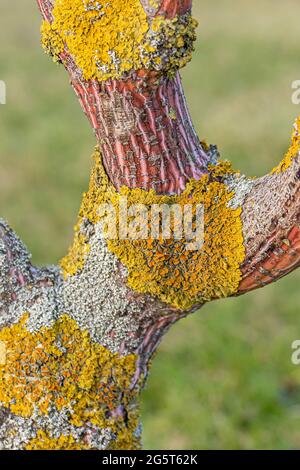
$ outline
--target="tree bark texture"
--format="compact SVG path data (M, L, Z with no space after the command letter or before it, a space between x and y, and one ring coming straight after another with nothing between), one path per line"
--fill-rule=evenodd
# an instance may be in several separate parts
M74 242L60 266L38 268L32 265L26 248L5 221L0 222L0 449L137 449L141 447L141 428L139 414L139 395L146 382L152 356L165 333L178 320L198 310L207 302L224 297L240 295L275 281L300 265L299 191L300 181L299 150L299 120L295 124L291 147L278 167L262 178L250 179L233 170L228 162L221 161L216 147L200 141L195 133L184 95L179 71L189 60L192 52L196 25L191 15L192 0L98 0L37 0L42 16L42 45L55 61L64 64L79 101L95 133L97 144L89 189L84 195L75 231ZM118 237L108 240L105 236L103 205L113 212L120 204L125 197L129 205L141 203L145 206L199 203L204 206L204 246L196 251L186 251L187 240L177 240L173 233L167 241L149 236L142 240Z

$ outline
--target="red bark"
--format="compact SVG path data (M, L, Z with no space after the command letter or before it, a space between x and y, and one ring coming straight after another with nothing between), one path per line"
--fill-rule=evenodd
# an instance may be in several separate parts
M173 79L159 78L154 74L148 74L146 81L144 73L136 74L136 79L124 81L111 80L103 83L94 80L89 82L72 76L72 66L67 67L72 78L71 82L87 117L95 131L101 151L105 168L111 180L117 189L124 185L130 188L140 188L146 190L155 189L156 193L177 194L184 190L187 182L192 178L198 179L207 171L208 157L203 149L195 132L188 112L179 74Z

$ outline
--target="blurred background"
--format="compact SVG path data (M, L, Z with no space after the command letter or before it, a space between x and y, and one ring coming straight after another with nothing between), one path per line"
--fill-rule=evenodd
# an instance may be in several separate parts
M224 300L208 305L199 313L181 322L166 337L154 362L148 386L143 395L144 444L147 449L261 449L300 448L300 368L291 364L291 343L300 337L300 270L275 284L238 299ZM95 143L92 132L69 85L67 76L63 68L53 64L40 48L39 39L40 17L34 0L0 0L0 79L7 83L7 105L0 107L0 213L24 240L33 254L35 264L56 263L64 255L71 240L82 191L87 188L91 155ZM300 33L299 26L300 4L298 0L218 0L194 0L194 14L200 22L197 45L193 61L183 73L186 94L199 136L219 145L222 157L233 161L235 167L252 176L263 175L279 162L288 147L293 122L300 109L291 103L291 82L300 78Z

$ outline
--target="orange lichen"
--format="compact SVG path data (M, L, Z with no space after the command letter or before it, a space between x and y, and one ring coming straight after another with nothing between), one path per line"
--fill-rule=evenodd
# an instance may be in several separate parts
M44 51L48 54L52 56L54 62L60 62L60 55L64 50L64 42L62 38L55 29L55 27L46 21L44 21L41 26L42 44Z
M240 266L245 257L242 232L241 209L232 209L228 205L233 196L221 178L233 172L228 162L212 166L210 174L204 175L199 181L191 180L182 194L178 196L161 196L152 191L147 191L122 187L119 194L109 182L102 165L99 150L95 154L95 167L92 174L89 191L85 195L80 212L79 225L85 218L94 223L104 219L98 212L101 204L111 204L115 210L118 224L119 224L119 210L121 199L125 198L129 207L140 203L150 211L153 205L172 207L176 205L183 209L187 205L192 205L194 217L196 205L203 204L204 212L204 245L199 249L187 250L187 241L184 237L176 240L176 216L173 217L173 226L171 230L171 236L166 239L159 238L155 239L149 238L135 240L129 237L125 239L116 238L107 240L108 247L128 269L128 285L138 292L150 294L169 304L180 309L188 309L195 304L214 299L231 295L237 291L241 276Z
M296 120L294 126L294 128L291 141L291 145L288 151L283 159L279 164L279 165L274 168L271 173L272 174L280 173L285 171L291 166L293 159L297 157L299 155L300 149L300 115Z
M45 50L53 56L55 61L59 60L60 55L66 48L75 60L76 64L81 70L85 79L91 79L106 80L110 78L120 78L130 71L144 69L162 71L172 73L179 68L184 66L191 58L197 22L188 14L170 19L160 16L148 19L140 0L117 0L101 3L95 0L55 0L52 13L54 18L51 24L45 21L42 27L42 44Z
M0 403L18 416L31 417L34 411L46 416L50 409L68 410L70 417L70 424L79 427L89 423L98 428L110 428L120 439L126 433L128 441L136 442L134 433L138 425L138 411L135 402L138 394L139 386L132 390L131 385L136 369L136 355L130 355L122 357L91 341L89 333L80 329L76 322L66 315L61 316L50 328L44 327L34 334L26 329L27 313L18 324L3 329L0 333L0 339L6 346L6 363L0 366ZM42 431L31 444L33 448L53 448L61 445L77 449L77 443L72 436L62 436L57 440L48 440L46 429ZM123 419L114 416L114 412L121 404L130 416L131 420L130 424L125 424Z
M62 435L57 438L53 438L49 436L49 433L39 430L36 437L31 440L26 446L26 450L91 450L89 446L83 442L77 442L72 436L68 435ZM133 435L127 427L116 439L112 441L107 450L140 450L141 446L140 439Z
M218 160L216 165L208 165L208 171L212 174L214 178L221 177L222 179L225 175L240 174L240 172L233 169L232 166L231 162L226 160L227 161Z
M88 242L86 238L83 234L79 232L80 228L77 224L74 229L75 232L74 241L70 249L68 254L65 256L61 262L61 265L64 271L72 275L76 274L76 272L84 267L85 258L88 253L90 248Z
M58 438L54 438L50 437L48 433L42 430L39 430L36 437L31 440L26 446L26 450L89 450L89 446L88 446L83 442L77 442L72 436L68 435L62 435Z

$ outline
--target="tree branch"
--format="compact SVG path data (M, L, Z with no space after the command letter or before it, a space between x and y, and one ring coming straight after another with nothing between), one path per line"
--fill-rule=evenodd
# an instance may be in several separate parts
M71 83L88 118L96 134L103 159L103 164L110 179L118 190L124 185L130 188L153 189L160 194L181 194L192 177L199 180L208 170L209 164L216 162L217 153L204 147L195 134L184 96L179 73L172 78L154 71L141 71L119 80L112 79L104 81L84 79L66 46L60 58L69 72ZM298 180L297 174L298 170L296 161L288 171L274 175L268 175L252 183L249 179L247 186L249 194L244 193L242 218L244 243L246 255L241 267L242 280L237 292L240 294L274 281L298 267L298 242L296 217L297 209L296 198L291 202L293 189ZM191 10L191 0L183 1L161 1L153 8L153 2L143 0L143 5L149 21L153 18L165 14L169 18L184 15ZM52 22L52 1L39 0L40 7L48 21ZM246 180L242 176L234 182L237 193ZM280 225L286 212L285 225Z
M300 265L300 229L299 225L300 205L299 195L300 181L300 174L299 149L295 148L293 152L293 159L290 166L285 171L267 175L256 180L243 205L243 222L244 242L246 249L246 258L242 266L243 278L239 288L239 293L245 293L256 288L262 287L275 281L288 274Z
M183 191L187 182L192 178L200 178L206 171L209 158L199 141L193 127L182 88L181 80L178 73L171 79L154 71L146 71L134 72L125 80L112 79L102 82L95 80L86 80L75 62L66 45L59 56L69 73L71 83L79 99L80 103L94 130L100 147L105 168L111 180L118 190L123 184L130 188L154 189L159 193L177 194ZM183 15L190 11L191 1L165 1L155 9L147 0L143 3L149 19L166 13L168 18L173 18L177 15ZM37 0L46 21L52 22L52 1Z
M257 180L249 179L232 170L230 163L220 161L216 147L201 143L195 133L183 93L179 71L190 59L195 37L195 23L191 16L191 0L140 0L104 2L93 0L37 0L43 18L42 43L45 50L66 67L73 87L96 135L98 146L94 154L94 163L89 190L84 195L75 232L74 244L61 264L62 269L55 267L35 268L31 263L27 250L6 224L0 220L0 341L7 350L6 362L0 368L0 446L4 449L123 449L140 447L138 397L147 377L151 358L162 337L175 322L214 299L241 294L276 280L300 265L299 196L299 135L297 123L291 148L277 170ZM130 236L137 228L131 225L126 237L105 239L105 216L119 208L124 197L130 205L150 209L156 206L194 207L189 227L197 225L198 206L204 208L205 235L201 249L187 250L188 237L175 238L177 215L169 238L146 236L142 241ZM148 228L149 220L143 219L142 226Z

